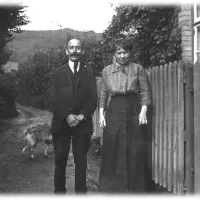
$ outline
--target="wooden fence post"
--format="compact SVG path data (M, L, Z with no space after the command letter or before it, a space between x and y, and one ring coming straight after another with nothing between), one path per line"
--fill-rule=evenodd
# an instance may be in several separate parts
M152 124L153 118L152 107L152 103L149 107L148 105L147 114L148 125L147 123L148 129L148 175L151 180L152 176ZM153 69L148 69L150 70L146 71L147 75L148 84L151 96L152 99L152 89L153 79L152 81L153 77Z
M155 81L156 79L155 85L155 89L154 93L155 97L155 107L156 105L155 109L156 113L155 114L155 183L159 183L159 117L158 119L159 111L159 105L160 101L159 96L159 67L157 67L159 66L155 67Z
M194 77L194 172L195 170L194 177L194 181L195 193L200 193L200 64L197 60L197 62L194 66L193 79Z
M193 65L189 63L185 63L185 73L184 77L185 81L185 185L186 193L193 193L194 191L194 94L193 87L194 89L193 80ZM200 100L199 103L200 105Z
M169 111L168 114L168 131L167 135L168 141L167 145L168 147L168 157L167 174L168 174L167 187L168 191L170 191L172 190L173 178L173 146L172 142L173 130L173 114L172 116L173 111L173 107L172 102L173 96L172 87L173 83L172 74L173 76L172 67L173 67L171 62L169 63L168 76L168 83L169 81L168 88L168 92L169 94L167 99L169 103L168 106Z
M168 117L170 113L169 112L169 106L168 108L169 103L168 99L169 93L168 88L170 83L168 81L168 66L166 63L164 66L164 86L165 90L164 95L164 120L163 118L164 124L163 137L164 141L163 148L164 152L163 159L163 187L166 188L167 186L167 171L168 147L168 134L167 136L168 130L168 125L169 117Z
M173 129L173 162L173 193L177 194L177 141L178 123L178 92L177 83L178 85L177 74L177 62L174 62L173 66L172 67L173 75L172 79L173 77L173 119L174 117L173 124L174 124Z
M156 98L155 94L156 90L155 92L156 82L155 67L153 67L152 70L152 179L155 180L155 126L156 110L155 106L156 104Z
M178 113L177 111L178 117L178 123L177 142L177 183L178 194L183 194L184 190L184 160L185 158L184 153L185 155L184 148L184 105L185 101L184 96L184 75L183 77L184 71L182 70L184 70L182 61L179 61L178 66L178 75L177 79L178 83L178 108Z
M164 122L163 124L164 118L164 89L165 91L164 84L164 70L162 65L160 66L159 75L159 103L160 101L159 106L159 139L159 185L162 186L163 184L163 164L164 153L163 149L164 137Z

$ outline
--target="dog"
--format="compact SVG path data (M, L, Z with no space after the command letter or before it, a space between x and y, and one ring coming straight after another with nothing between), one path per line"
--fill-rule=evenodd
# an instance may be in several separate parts
M38 124L29 128L25 131L25 139L27 143L27 144L22 150L23 154L24 153L28 150L29 150L31 158L34 158L34 148L39 144L43 144L41 145L45 146L44 156L47 157L48 155L48 151L49 145L53 144L52 143L52 136L50 133L50 126L46 123L42 123L44 124Z

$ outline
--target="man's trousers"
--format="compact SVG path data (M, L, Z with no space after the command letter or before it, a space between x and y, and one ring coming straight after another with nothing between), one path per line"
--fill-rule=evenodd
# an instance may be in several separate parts
M87 193L86 180L87 158L87 152L88 152L91 140L91 135L83 134L74 134L73 136L73 132L70 134L53 134L53 142L55 157L54 181L54 193L66 193L66 170L67 162L71 144L71 140L72 142L72 150L74 159L75 169L75 192L78 193Z

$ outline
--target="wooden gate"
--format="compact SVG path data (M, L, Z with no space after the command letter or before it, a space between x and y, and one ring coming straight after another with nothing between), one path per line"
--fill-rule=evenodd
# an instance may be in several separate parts
M152 172L152 179L161 186L176 194L182 194L186 192L193 192L194 186L193 180L194 180L193 174L194 170L194 148L193 111L193 77L192 73L193 67L189 64L185 64L181 61L179 62L175 62L151 68L149 71L149 81L152 92L152 123L150 126L152 131L149 133L151 136L151 148L152 158L151 162Z

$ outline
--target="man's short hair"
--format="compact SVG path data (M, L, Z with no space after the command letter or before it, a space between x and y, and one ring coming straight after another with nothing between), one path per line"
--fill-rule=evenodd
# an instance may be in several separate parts
M83 41L82 41L79 39L75 38L71 38L70 40L66 42L65 48L67 49L68 47L69 42L72 40L77 40L81 42L82 50L83 48Z

